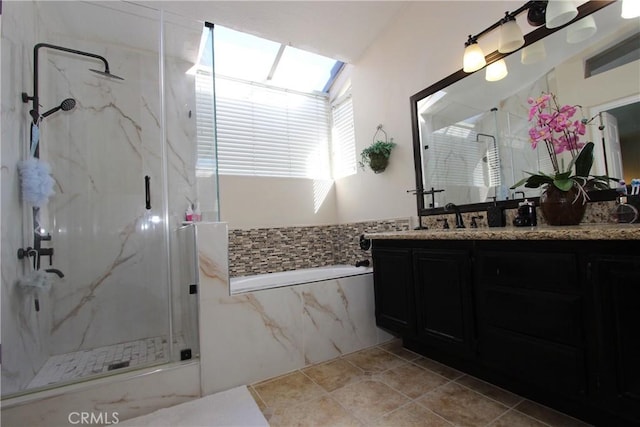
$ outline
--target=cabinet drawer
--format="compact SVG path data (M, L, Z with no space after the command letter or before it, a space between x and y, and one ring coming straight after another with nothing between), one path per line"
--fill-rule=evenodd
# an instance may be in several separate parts
M580 349L535 339L504 331L490 329L485 331L480 343L480 355L484 364L498 371L511 378L540 387L554 393L570 396L585 395L587 380L584 351Z
M484 300L482 306L481 322L492 327L496 327L540 338L546 340L576 346L581 346L583 342L582 315L582 300L581 296L507 288L495 288L484 291L481 295Z
M478 256L478 270L480 279L486 283L504 285L514 287L547 290L577 290L579 286L576 255L567 253L519 252L498 252L488 251Z

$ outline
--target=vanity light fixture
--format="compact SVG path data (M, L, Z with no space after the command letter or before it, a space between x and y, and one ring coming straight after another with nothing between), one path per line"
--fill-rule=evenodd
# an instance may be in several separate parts
M505 60L501 59L495 62L494 62L487 66L486 73L485 77L486 81L493 82L498 81L502 79L507 76L508 72Z
M545 24L545 14L546 10L547 0L542 1L532 1L529 7L527 15L527 20L528 24L534 27L538 27Z
M503 53L509 53L517 50L525 43L522 31L516 21L515 16L506 12L501 24L499 34L498 52Z
M622 8L621 17L625 19L629 19L636 18L640 16L640 2L637 0L622 0Z
M577 6L579 2L575 0L531 0L512 12L506 12L504 17L490 26L475 35L470 35L466 41L463 62L463 72L472 73L486 66L487 62L484 53L478 43L480 37L498 28L499 34L497 57L492 53L488 59L496 64L491 71L487 70L486 80L497 81L507 75L506 65L496 63L507 54L519 50L525 43L525 38L521 29L516 21L516 17L523 12L527 11L527 22L533 27L546 25L548 31L554 32L561 27L571 23L580 13ZM567 39L568 43L579 43L591 37L598 29L593 18L588 11L582 19L568 27ZM541 42L528 45L523 51L521 57L522 64L532 64L546 58L545 45ZM623 0L623 17L640 16L640 0ZM608 0L607 4L616 0Z
M510 53L520 48L524 43L524 39L523 34L515 19L517 15L527 10L535 5L538 9L547 2L545 1L528 1L522 6L511 13L507 11L502 19L475 35L469 35L468 39L465 44L465 49L463 59L463 71L467 73L471 73L483 68L486 64L486 59L484 53L478 44L478 40L481 36L494 30L500 27L499 53Z
M550 29L562 26L570 22L579 14L575 2L572 0L549 0L546 7L545 19L546 21L546 27Z
M482 68L486 65L486 62L484 53L478 44L477 40L477 36L475 37L469 35L468 41L465 44L465 48L463 60L463 71L467 73L471 73L478 70Z
M597 27L593 16L590 15L574 23L570 26L567 29L566 39L568 43L573 44L579 43L588 39L596 33Z

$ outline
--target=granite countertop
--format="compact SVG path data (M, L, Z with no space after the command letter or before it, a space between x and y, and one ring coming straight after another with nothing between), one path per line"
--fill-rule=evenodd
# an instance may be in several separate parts
M431 229L373 233L365 233L365 238L372 239L383 239L390 240L394 239L415 240L640 240L640 224L586 224L588 225L568 226L510 227L500 228Z

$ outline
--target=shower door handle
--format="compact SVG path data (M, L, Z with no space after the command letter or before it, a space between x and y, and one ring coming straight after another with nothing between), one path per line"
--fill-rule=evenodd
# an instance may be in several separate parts
M148 210L152 209L151 208L150 195L150 178L147 174L147 176L145 176L145 208Z

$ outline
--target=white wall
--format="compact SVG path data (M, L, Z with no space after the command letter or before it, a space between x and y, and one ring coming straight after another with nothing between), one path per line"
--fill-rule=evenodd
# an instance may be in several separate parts
M335 187L331 181L307 179L237 176L221 175L219 179L220 187L220 209L221 221L227 222L231 229L263 227L277 227L307 225L319 225L336 224L336 208Z
M381 35L355 65L352 77L357 153L370 144L378 124L383 124L385 129L398 145L392 153L389 166L383 174L375 174L368 170L337 181L336 192L339 223L368 220L404 217L415 215L416 206L415 197L405 192L415 188L410 109L409 97L461 68L464 43L468 34L477 33L503 15L505 10L512 10L520 6L522 2L491 1L423 1L408 3L391 24L386 32ZM489 46L481 44L486 53L494 50Z
M360 60L354 64L351 76L353 92L357 153L371 143L378 124L383 124L386 131L398 145L392 154L390 165L384 173L377 174L359 169L357 174L339 180L319 212L313 210L313 181L274 178L220 177L220 195L221 219L228 222L231 228L327 224L407 217L415 214L415 198L405 192L415 187L409 96L460 69L466 35L478 32L503 15L505 10L512 10L520 6L522 2L492 1L423 1L407 3L388 28L371 46ZM496 49L482 45L486 52Z
M607 109L602 106L619 103L624 100L640 100L640 59L587 78L575 78L584 75L584 63L586 59L618 42L625 33L628 37L637 30L637 24L629 20L616 34L607 38L556 67L555 76L561 103L582 105L584 114L588 119L600 111ZM594 149L594 156L595 160L592 173L605 175L604 157L602 144L596 143ZM587 139L596 142L601 140L603 134L596 128L600 120L596 118L587 129Z

